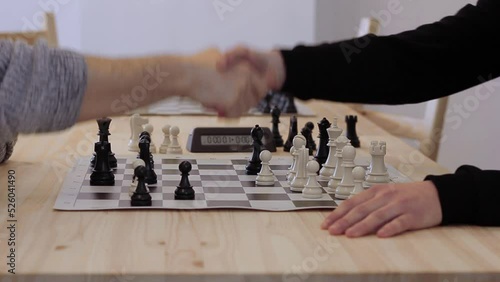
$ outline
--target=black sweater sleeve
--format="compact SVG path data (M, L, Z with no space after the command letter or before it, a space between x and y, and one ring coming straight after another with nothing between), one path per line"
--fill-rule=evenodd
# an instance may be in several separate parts
M285 63L287 75L282 91L292 93L297 97L304 100L313 98L342 102L372 104L398 104L417 103L453 94L500 76L500 0L479 0L476 6L468 4L455 15L446 17L439 21L421 26L416 29L389 36L376 36L371 34L363 37L315 46L300 45L290 50L281 50Z
M398 104L417 103L450 95L480 84L500 76L500 0L479 0L477 5L466 5L455 15L446 17L437 22L421 26L417 29L389 36L368 35L363 37L315 46L298 46L290 50L281 50L286 68L287 77L282 91L292 93L300 99L321 99L342 102L372 104ZM442 225L455 224L471 224L500 227L500 171L489 171L470 166L462 166L454 174L438 175L429 175L425 179L433 182L437 188L443 213Z

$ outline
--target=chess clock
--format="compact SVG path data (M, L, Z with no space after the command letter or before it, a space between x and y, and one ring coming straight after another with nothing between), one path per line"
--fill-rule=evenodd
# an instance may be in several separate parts
M234 153L239 152L252 152L252 143L253 141L250 133L253 127L209 127L205 128L194 128L188 137L187 150L194 153L207 153L230 152ZM276 148L271 130L268 128L263 127L264 136L262 141L265 149L271 152L276 152Z

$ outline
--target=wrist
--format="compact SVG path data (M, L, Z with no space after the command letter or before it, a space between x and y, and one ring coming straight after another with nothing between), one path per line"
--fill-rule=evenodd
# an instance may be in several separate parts
M268 83L271 90L276 91L280 91L283 87L286 77L286 72L283 58L279 50L273 50L268 53L269 67L271 74L271 78L268 78Z

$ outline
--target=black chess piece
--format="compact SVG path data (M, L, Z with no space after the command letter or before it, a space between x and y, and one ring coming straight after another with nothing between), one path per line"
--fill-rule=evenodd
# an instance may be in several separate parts
M346 137L351 141L351 145L356 148L360 148L360 141L356 131L357 116L352 115L348 115L345 119L346 123Z
M311 156L312 156L314 152L312 146L311 141L310 141L312 138L312 131L308 128L310 127L304 126L301 131L301 134L305 137L306 141L306 148L308 149L310 157Z
M295 99L292 93L284 93L285 96L287 101L284 110L284 112L288 114L294 114L298 113L295 103Z
M140 165L134 169L134 175L137 179L137 186L135 191L131 197L131 205L134 206L151 206L152 204L152 198L146 186L146 182L145 178L147 174L147 168L144 166Z
M99 130L97 135L99 136L99 142L105 142L109 143L109 141L108 136L111 135L109 131L110 124L112 120L109 118L101 118L96 120L98 124ZM110 166L113 170L117 168L117 160L114 153L113 153L111 149L111 145L110 144L109 151L109 160ZM94 153L91 160L91 167L95 166L95 162L96 154Z
M189 172L191 171L192 167L191 163L187 161L184 161L179 164L179 170L181 173L181 179L178 186L174 193L175 195L175 199L178 200L194 200L195 198L195 192L189 181Z
M147 138L144 138L139 141L140 157L145 163L146 171L145 180L148 185L152 185L157 184L157 176L154 170L154 166L152 165L151 158L150 147L150 143Z
M252 156L249 162L246 167L246 174L249 175L256 175L260 172L262 165L260 158L260 154L262 150L263 146L263 144L262 139L264 134L262 128L258 125L257 125L251 130L251 134L253 141L253 149Z
M307 122L305 126L309 128L311 132L310 139L308 142L309 142L311 146L313 151L315 151L317 150L317 146L315 141L313 137L314 123L312 122Z
M284 141L279 131L279 127L281 111L277 106L274 106L274 107L271 113L272 113L272 130L274 142L276 147L283 147L284 145Z
M318 124L319 132L319 136L318 136L320 140L318 149L315 157L313 158L320 164L320 168L325 163L329 153L329 148L327 144L329 140L329 136L327 130L331 125L331 123L325 118L323 118Z
M139 137L139 142L142 139L144 139L148 141L151 145L151 136L149 132L145 131L142 131ZM154 160L153 155L150 151L150 155L151 165L154 166ZM137 158L141 158L140 155L140 151L137 156Z
M265 98L264 102L264 106L263 113L267 113L265 114L271 113L271 102L273 97L273 93L272 92L268 92Z
M97 142L96 141L94 150L96 154L95 164L90 177L90 186L113 186L115 183L115 178L112 170L109 164L109 159L110 143L104 142L105 143Z
M290 150L293 145L293 139L298 133L298 126L297 117L295 116L291 116L290 119L290 127L288 136L287 140L284 145L284 151L286 152L290 152Z

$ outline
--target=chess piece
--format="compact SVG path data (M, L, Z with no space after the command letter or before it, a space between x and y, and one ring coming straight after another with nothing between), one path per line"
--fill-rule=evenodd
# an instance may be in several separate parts
M132 197L137 188L137 175L135 175L135 168L136 168L140 166L145 166L145 164L143 160L142 159L138 159L133 162L134 174L131 184L129 188L129 197ZM148 191L149 193L149 188ZM146 187L147 189L147 186Z
M97 119L99 130L97 134L99 137L99 142L104 143L109 143L109 141L108 136L111 135L109 131L110 124L112 120L109 118L99 118L101 119ZM117 167L117 160L114 153L112 152L111 147L111 143L109 146L109 164L112 169L116 169ZM95 160L96 156L95 151L91 160L91 166L92 168L95 164Z
M313 137L314 123L310 122L308 122L304 125L309 129L311 133L310 138L308 141L309 142L312 150L315 151L317 150L317 146L315 141Z
M261 186L272 186L275 184L275 180L274 175L270 168L270 161L272 157L272 155L270 151L266 150L262 150L262 151L259 156L260 159L262 163L262 166L260 171L257 175L256 180L256 185Z
M112 170L109 164L109 159L110 143L105 142L101 143L96 141L94 149L96 156L95 164L90 177L90 186L113 186L115 183L115 178Z
M175 200L194 200L195 198L195 192L189 181L189 173L192 169L192 167L191 163L187 161L184 161L179 164L179 170L181 173L181 179L177 188L174 193L176 195L174 196Z
M356 154L356 149L349 143L347 143L342 150L342 164L343 174L341 182L336 189L335 196L337 199L341 199L345 200L349 197L354 188L354 182L352 172L355 166L354 161Z
M142 159L145 163L146 172L145 176L145 180L148 185L153 185L157 184L157 176L155 171L154 170L154 166L152 163L151 158L151 154L149 150L149 144L150 144L147 138L143 138L139 140L140 155L140 159Z
M326 144L329 148L329 152L328 157L325 163L321 169L319 173L319 179L321 180L328 181L335 171L335 167L337 160L335 156L336 152L336 140L342 133L342 129L339 128L337 124L339 119L334 118L331 127L327 129L328 134L329 138L329 142Z
M253 140L253 145L252 143L253 148L252 155L250 160L246 167L246 174L249 175L257 175L257 174L261 169L262 164L259 156L262 150L263 144L262 139L264 134L262 128L258 125L256 125L251 131L251 136Z
M337 160L337 162L335 166L335 170L333 175L330 179L328 183L328 188L326 189L330 192L336 192L336 189L342 180L343 176L343 172L342 161L343 163L342 155L342 151L345 146L350 142L345 136L341 135L336 140L336 146L337 144L335 156Z
M366 173L366 172L364 168L360 166L358 166L354 168L352 172L354 181L354 187L351 193L350 192L350 197L351 197L364 191L363 183L365 179Z
M271 113L271 102L273 97L273 93L272 92L268 92L264 99L264 104L263 113L267 114Z
M171 143L170 138L170 125L165 125L162 129L162 131L164 135L164 139L159 149L159 153L162 154L166 154L167 152L168 147Z
M313 154L313 150L311 141L312 139L312 131L308 128L310 127L304 126L301 131L301 133L306 139L306 143L305 147L308 149L308 153L311 157Z
M375 141L371 142L370 151L372 158L370 165L370 169L368 175L364 184L365 187L370 187L377 184L390 183L390 178L387 169L385 165L386 146L385 142L380 143Z
M272 130L274 142L276 147L282 147L284 146L284 142L281 135L279 131L279 127L281 111L277 106L274 106L274 107L271 113L272 115Z
M143 139L144 139L151 144L151 137L149 132L147 131L143 131L140 135L139 142ZM153 155L150 151L150 157L151 165L154 166L154 160ZM138 159L140 159L140 151L137 156Z
M314 199L322 198L323 191L322 187L317 180L317 174L316 174L319 169L319 164L316 160L312 160L307 163L306 169L308 173L308 180L302 192L302 196L305 198Z
M150 152L152 153L156 153L156 146L154 142L152 137L153 135L154 128L151 124L147 124L143 126L144 131L148 132L150 136Z
M284 112L290 114L294 114L298 113L295 103L293 94L289 93L284 93L284 94L286 98L286 102L284 106Z
M308 149L304 146L300 148L296 149L297 155L296 170L296 174L290 184L290 190L294 192L302 192L307 182L308 178L306 166L309 159Z
M357 116L349 115L345 117L345 119L347 126L346 132L346 136L350 141L352 145L356 148L360 148L360 141L356 131Z
M135 114L131 116L130 121L131 136L128 145L128 150L134 152L139 152L139 148L138 146L140 133L143 132L143 126L149 122L150 121L146 118L142 118L139 114Z
M131 197L131 206L152 206L152 198L146 186L146 182L145 178L147 173L147 169L145 166L141 165L134 169L134 174L137 178L137 187L135 191Z
M298 152L298 148L303 148L306 144L306 140L304 136L300 134L299 134L294 137L292 149L291 147L290 152L291 156L292 155L293 159L292 163L289 169L289 173L287 175L287 180L290 184L297 172L297 166Z
M331 125L331 123L325 118L324 118L318 123L319 133L319 147L317 151L316 156L313 158L320 164L320 168L325 163L328 156L329 152L328 153L329 148L327 145L329 138L327 130Z
M284 151L288 153L293 145L293 139L298 133L298 126L297 117L295 116L291 116L290 119L290 125L289 132L287 140L284 145Z
M171 142L167 149L167 154L182 154L182 149L180 145L178 140L178 136L180 132L179 127L175 126L172 126L170 129L170 134L172 138Z

